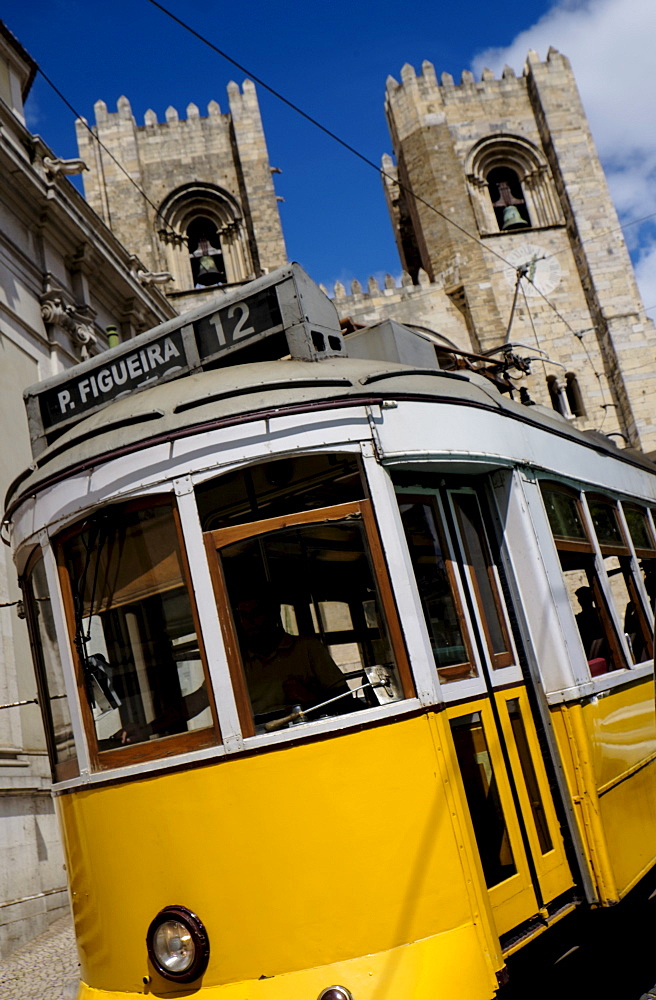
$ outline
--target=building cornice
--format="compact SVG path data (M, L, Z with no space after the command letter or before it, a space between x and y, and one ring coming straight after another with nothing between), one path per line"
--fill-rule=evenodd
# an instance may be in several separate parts
M41 138L32 134L4 109L0 107L0 170L5 180L5 196L14 188L15 210L31 227L40 231L76 269L86 268L87 273L94 274L97 286L111 288L114 294L126 299L137 300L153 326L177 314L164 294L153 284L143 285L134 269L134 258L116 238L68 179L63 169L53 171L52 165L60 162Z

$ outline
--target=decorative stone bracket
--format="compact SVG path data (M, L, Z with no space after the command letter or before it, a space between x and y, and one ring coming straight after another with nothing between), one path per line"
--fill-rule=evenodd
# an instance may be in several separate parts
M46 289L40 297L41 314L46 327L59 327L67 333L74 349L79 355L81 361L89 358L90 350L97 342L94 326L95 311L87 304L76 304L67 290L60 287L49 273L46 277Z
M141 262L135 255L131 255L130 260L130 272L141 285L146 286L152 284L160 284L174 280L172 275L169 271L159 272L154 272L147 270Z
M82 159L63 159L55 157L43 156L43 163L47 174L55 180L60 174L65 175L72 175L79 174L89 169L86 164Z
M161 241L166 245L172 245L176 247L181 247L186 243L186 239L183 235L176 232L171 229L168 229L163 227L157 230L157 234Z

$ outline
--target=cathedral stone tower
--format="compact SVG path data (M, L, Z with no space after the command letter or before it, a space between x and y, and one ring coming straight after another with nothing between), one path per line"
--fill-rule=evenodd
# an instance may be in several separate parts
M438 83L433 65L424 62L421 75L405 65L399 82L388 78L386 108L395 157L383 159L384 185L405 275L403 289L369 293L347 296L338 288L336 302L341 314L368 323L380 308L401 321L432 326L458 347L484 353L499 348L508 340L541 349L554 364L532 363L532 374L524 383L534 401L555 407L582 428L600 429L648 452L656 450L656 330L645 314L623 238L568 60L552 48L544 62L531 51L521 77L506 66L500 80L486 69L479 82L467 71L458 86L446 72ZM527 269L513 305L520 264ZM520 355L538 354L522 347Z
M276 197L255 88L249 80L244 82L242 90L234 82L228 85L229 114L223 114L215 101L209 103L207 117L200 116L198 106L190 104L183 120L172 106L166 110L166 120L160 123L152 110L146 111L144 125L136 125L128 98L120 97L115 114L109 112L103 100L96 103L93 137L83 122L77 122L78 148L89 170L84 175L85 197L125 246L135 255L135 268L148 271L152 280L164 280L168 271L175 282L166 284L167 292L179 310L195 306L206 289L249 280L287 262Z

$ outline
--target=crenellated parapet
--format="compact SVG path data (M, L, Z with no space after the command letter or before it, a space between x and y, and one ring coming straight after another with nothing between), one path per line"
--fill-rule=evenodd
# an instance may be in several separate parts
M465 102L473 96L511 94L525 90L527 80L538 65L543 67L553 76L564 73L572 74L569 60L554 48L550 46L544 63L534 50L529 50L521 75L517 76L514 69L506 65L498 79L492 70L483 68L479 81L468 69L462 71L459 83L455 83L453 76L447 72L442 72L438 80L434 65L429 60L423 61L419 75L411 64L406 64L401 68L400 81L389 75L386 82L386 108L393 116L398 138L402 138L412 126L432 124L434 120L425 116L438 115L447 105Z
M324 291L332 297L340 319L350 319L356 324L368 326L389 318L409 326L414 325L440 334L461 350L470 350L470 344L465 317L448 293L448 281L453 275L445 274L432 283L425 271L420 271L417 284L406 271L396 277L388 273L383 277L370 276L364 285L357 279L351 280L348 292L343 282L335 281L332 291L321 285Z
M186 117L180 115L177 109L172 106L166 108L164 114L164 121L160 123L156 112L151 109L146 110L143 117L143 127L150 127L175 123L187 124L205 118L215 119L221 115L220 105L213 99L207 104L207 115L201 116L199 107L191 101L186 108ZM138 128L142 127L134 116L129 99L122 95L117 101L117 112L109 112L106 102L99 100L94 104L94 113L96 125L111 125L119 128L121 122L129 122L133 126ZM223 119L227 124L230 120L230 114L223 114ZM231 85L239 90L237 84Z
M463 70L458 84L450 73L442 72L438 80L434 65L429 61L423 61L420 74L408 63L401 68L400 81L391 75L387 77L385 108L394 145L402 141L416 129L441 123L451 118L450 109L462 108L469 103L492 102L501 99L506 103L514 97L525 95L532 82L537 67L548 73L554 82L567 76L566 85L577 91L569 60L551 46L543 63L535 51L529 50L521 75L517 75L512 67L505 66L499 78L489 68L484 68L478 81L470 70Z

